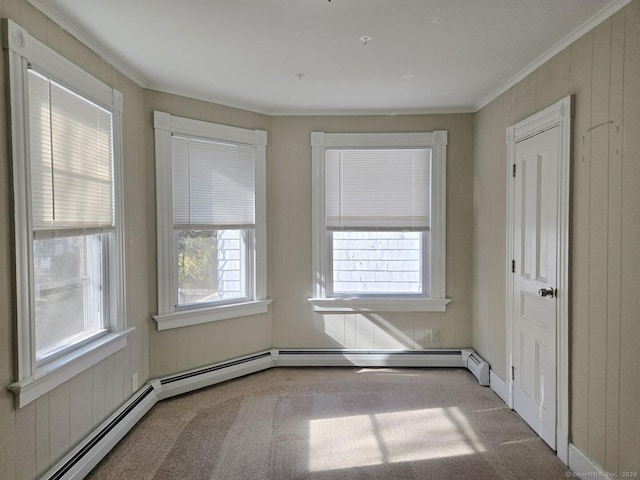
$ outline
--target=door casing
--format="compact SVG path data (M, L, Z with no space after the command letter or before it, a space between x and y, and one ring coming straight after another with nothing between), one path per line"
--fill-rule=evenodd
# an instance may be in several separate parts
M561 461L568 464L569 428L569 306L570 302L569 279L569 242L571 121L573 115L573 96L567 96L539 112L507 128L506 132L507 150L507 254L505 259L506 283L506 302L508 377L506 381L508 389L508 406L513 409L513 390L514 386L512 374L514 345L513 332L513 277L511 266L514 255L514 204L515 194L513 168L517 143L555 126L560 126L560 139L558 191L557 272L557 300L556 304L557 326L556 337L557 341L556 388L557 395L556 406L556 442L557 454Z

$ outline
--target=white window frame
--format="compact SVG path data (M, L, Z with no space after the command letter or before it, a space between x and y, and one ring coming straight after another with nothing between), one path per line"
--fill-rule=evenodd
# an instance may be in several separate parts
M313 210L312 214L313 234L313 272L314 296L309 300L315 312L444 312L450 300L445 297L446 270L446 160L447 131L413 133L335 133L311 132L313 183ZM430 287L429 295L363 295L346 298L330 296L330 288L327 284L330 274L330 264L329 239L326 223L326 183L325 172L326 150L332 148L430 148L432 153L431 194L431 232L430 269L426 273Z
M122 184L122 111L123 101L121 93L100 81L31 36L27 31L10 20L5 19L2 24L3 42L8 51L14 200L15 204L16 285L17 311L17 348L18 380L7 387L15 394L17 406L22 407L123 348L127 346L127 335L135 329L127 327L125 304L124 251ZM97 104L112 112L113 130L115 227L109 252L108 295L109 315L106 321L107 333L92 341L78 343L77 347L43 365L36 364L33 269L33 232L31 214L30 155L28 97L28 65Z
M157 236L158 270L158 314L154 315L158 330L163 330L258 314L266 313L271 300L267 299L266 244L266 156L267 132L262 130L251 130L175 116L165 112L154 111L156 170ZM253 259L248 259L249 268L253 267L253 280L248 287L250 300L228 301L218 304L211 304L200 307L176 308L174 299L175 283L177 278L174 260L174 239L172 185L172 161L171 138L173 134L195 137L207 140L241 143L254 146L255 176L255 223Z

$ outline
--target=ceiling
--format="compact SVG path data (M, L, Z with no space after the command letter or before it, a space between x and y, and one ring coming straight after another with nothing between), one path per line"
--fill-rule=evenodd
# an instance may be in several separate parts
M28 0L142 86L272 115L297 114L388 114L475 111L592 26L628 2L607 0L191 0L158 2L154 0Z

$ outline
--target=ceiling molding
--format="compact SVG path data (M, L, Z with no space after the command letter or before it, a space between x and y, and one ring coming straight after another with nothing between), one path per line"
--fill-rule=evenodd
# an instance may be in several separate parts
M115 54L104 46L84 30L75 24L47 1L45 0L27 0L31 5L60 26L62 28L97 54L105 61L124 75L141 87L146 88L149 86L149 82L137 71L127 64Z
M497 98L526 77L578 39L604 21L629 4L633 0L615 0L568 35L563 38L548 50L500 87L485 97L473 107L473 111L476 112L480 110Z
M475 113L474 107L453 107L449 108L424 108L412 110L396 109L364 110L366 109L348 110L333 110L335 109L319 110L310 109L302 113L298 111L279 110L269 114L272 116L295 116L299 117L306 116L374 116L378 115L383 116L412 115L434 115L457 114L467 114Z

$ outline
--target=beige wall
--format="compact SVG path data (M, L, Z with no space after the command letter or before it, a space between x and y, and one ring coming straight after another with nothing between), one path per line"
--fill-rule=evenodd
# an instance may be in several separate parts
M504 379L507 365L504 321L505 181L505 128L568 93L576 93L572 212L572 434L575 445L609 470L640 470L640 417L634 413L640 397L640 370L634 362L640 346L640 270L638 250L640 234L640 105L640 0L634 2L476 114L345 117L271 117L139 88L33 8L26 0L3 0L0 13L27 28L30 33L124 94L124 136L127 304L129 324L136 327L127 347L21 410L15 410L11 393L0 388L0 473L8 478L32 478L46 470L132 393L131 375L137 371L140 385L148 379L272 347L420 348L425 347L464 347L472 344ZM449 130L447 181L447 296L453 300L444 314L314 315L306 299L311 295L311 131L344 132L430 131L436 129ZM155 180L152 111L156 109L183 116L241 127L267 130L268 293L274 301L267 314L160 332L149 315L156 311ZM0 385L7 385L14 380L15 287L13 262L11 173L6 116L0 115ZM434 327L440 330L440 342L432 343L428 331ZM0 96L0 111L7 111L4 95ZM7 90L3 74L0 89Z
M424 115L345 117L273 117L271 123L268 153L268 207L269 293L273 300L273 346L278 347L355 348L383 348L462 347L471 345L471 259L473 124L473 115ZM391 313L364 315L331 315L313 314L307 299L312 296L311 161L310 132L315 131L338 132L401 132L432 131L437 129L448 130L447 171L447 296L452 299L445 313ZM440 334L439 342L432 343L427 331L437 327Z
M274 302L266 314L159 332L150 323L150 376L159 376L274 347L394 348L461 347L471 346L471 260L473 115L433 115L358 117L271 117L154 91L147 90L145 94L147 197L148 205L155 205L153 128L151 121L153 109L181 116L245 128L260 128L268 131L267 163L268 295ZM311 160L310 133L315 130L334 132L377 132L430 131L436 129L449 130L448 163L448 259L447 295L453 300L444 314L314 315L307 300L312 293L311 254ZM155 261L149 264L149 312L156 312L156 278ZM147 220L147 232L155 232L155 218L152 214ZM438 342L432 342L428 331L438 327L440 337ZM155 239L151 234L148 238L150 255L155 256Z
M282 347L336 347L377 348L461 347L471 345L471 274L473 115L354 117L271 117L169 94L141 89L24 1L5 1L0 13L26 28L30 33L100 79L122 91L124 98L124 164L127 308L129 324L137 328L129 338L129 346L20 410L14 408L12 393L0 388L0 470L10 478L33 478L43 473L132 394L132 375L137 372L140 385L146 380L277 346ZM448 227L447 295L453 300L445 314L398 314L381 317L314 316L307 301L311 291L311 166L310 131L427 131L436 129L449 130L448 168ZM151 316L156 310L156 250L154 138L152 120L154 110L238 127L263 129L268 131L267 171L269 297L275 301L267 314L216 322L209 324L158 332ZM11 168L7 139L9 128L3 115L0 131L1 157L0 211L3 219L0 228L0 292L0 336L1 340L0 379L5 386L14 381L14 353L15 293L13 268ZM440 341L432 343L426 329L439 328Z
M101 362L23 408L15 410L13 395L3 387L14 381L15 355L13 338L15 319L15 295L11 174L8 138L7 107L5 95L0 95L0 220L0 386L0 478L34 478L45 471L132 394L132 374L137 372L141 383L149 378L148 331L147 327L149 286L147 276L149 260L146 229L147 205L145 193L146 172L144 163L145 145L140 140L144 135L143 90L104 62L96 55L36 10L25 0L4 0L0 5L0 17L11 19L24 27L34 36L106 83L120 90L124 97L124 174L126 253L126 281L129 288L126 305L129 325L137 328L128 338L128 347ZM1 61L0 90L6 92L5 73L6 63Z
M634 0L630 5L585 35L476 114L474 178L474 270L473 341L475 349L491 363L493 369L504 379L507 370L505 323L505 279L506 155L505 128L569 94L575 94L575 114L573 134L570 259L571 263L571 345L570 426L572 442L585 454L610 472L640 471L640 416L636 411L640 405L640 369L636 360L640 347L640 144L640 0Z

